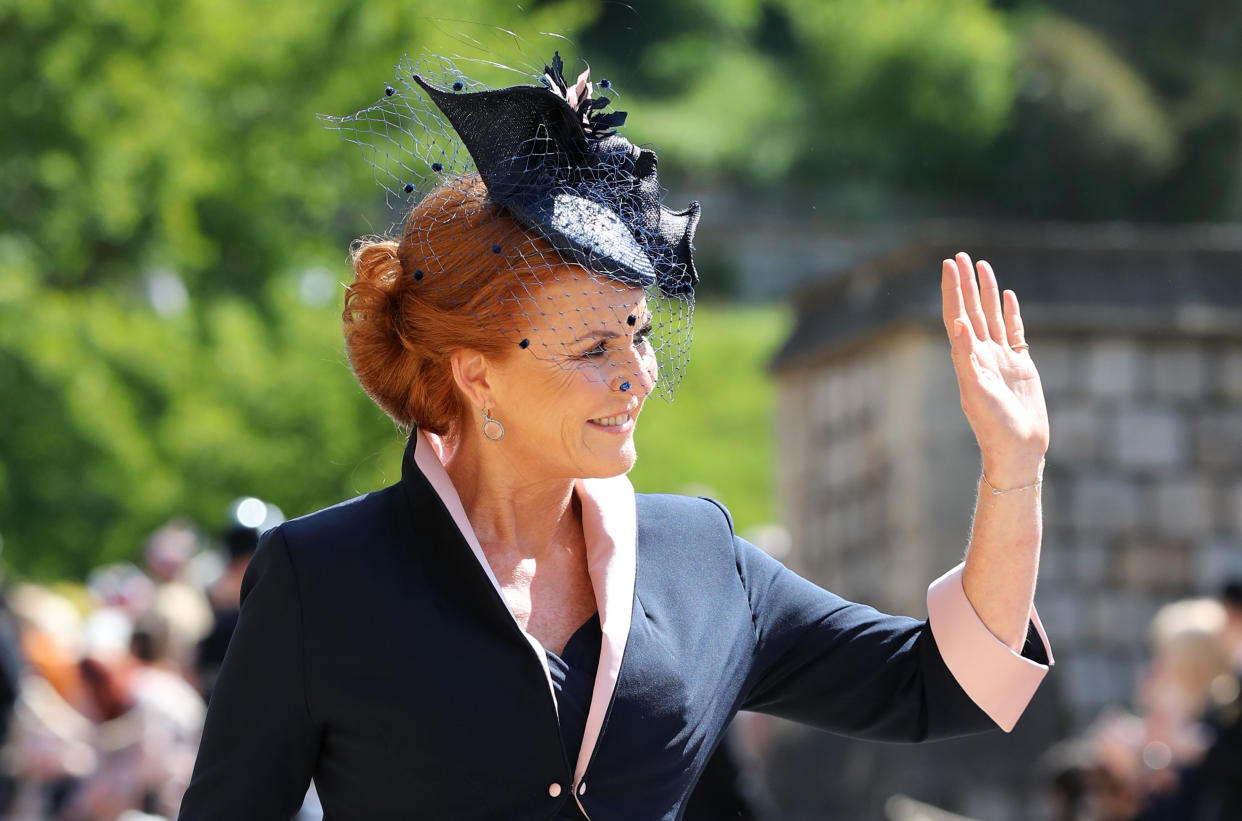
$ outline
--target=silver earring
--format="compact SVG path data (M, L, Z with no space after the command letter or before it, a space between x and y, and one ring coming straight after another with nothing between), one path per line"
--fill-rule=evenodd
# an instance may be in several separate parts
M504 438L505 433L505 429L502 423L498 420L489 416L488 409L484 408L482 412L484 421L482 427L482 431L485 437L492 441L498 441Z

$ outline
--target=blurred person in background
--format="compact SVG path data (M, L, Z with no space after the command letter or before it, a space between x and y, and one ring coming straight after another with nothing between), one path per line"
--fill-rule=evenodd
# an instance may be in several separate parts
M1225 584L1218 598L1224 613L1224 625L1220 635L1221 652L1228 664L1228 670L1218 677L1211 687L1214 703L1207 719L1211 740L1201 768L1202 801L1196 821L1229 821L1242 818L1242 577Z
M1090 762L1087 781L1089 812L1086 817L1095 821L1134 821L1142 816L1148 801L1149 788L1145 780L1149 771L1143 755L1147 739L1147 731L1142 716L1119 708L1108 708L1101 713L1086 731Z
M151 783L144 775L143 718L132 689L131 674L135 661L130 650L133 633L133 617L129 610L140 602L149 605L151 586L139 583L133 574L143 575L135 568L112 565L92 572L88 582L96 607L83 618L77 665L81 684L80 697L73 705L89 724L84 737L92 752L93 766L72 785L56 815L57 821L114 821L125 810L148 808Z
M0 750L7 741L19 693L23 667L20 639L20 628L17 617L10 609L7 592L0 588ZM4 768L0 766L0 818L4 815L5 809L13 802L17 782Z
M1102 817L1096 810L1093 784L1096 760L1088 742L1081 738L1071 738L1058 743L1041 755L1034 768L1035 800L1031 821L1098 821ZM1122 817L1127 819L1133 816L1132 812Z
M153 607L135 622L130 647L135 664L130 674L130 689L135 701L148 715L143 730L145 766L149 767L148 783L154 785L154 794L144 808L160 811L170 817L174 816L189 782L205 716L206 706L199 692L186 681L171 655L172 627L162 610Z
M82 618L71 600L40 585L23 584L13 588L11 601L20 629L22 654L25 662L10 735L0 755L4 771L16 781L16 792L3 817L17 821L40 821L57 816L75 784L90 774L97 762L91 742L91 723L80 710L87 697L79 663L82 641Z
M1105 708L1078 740L1062 742L1047 753L1041 771L1057 819L1092 821L1220 821L1241 817L1215 812L1212 783L1219 778L1204 756L1218 736L1212 725L1218 696L1229 679L1222 640L1226 633L1226 609L1216 599L1200 598L1169 602L1158 611L1149 628L1152 657L1133 694L1137 713L1118 707ZM1232 786L1242 777L1242 770L1234 768L1222 782Z
M0 817L14 821L113 821L138 811L162 818L174 817L191 772L205 712L203 701L168 655L169 629L137 567L113 564L93 572L80 605L88 609L84 617L70 600L39 585L21 585L13 591L25 663L10 737L0 753L0 767L15 786L12 798L0 811ZM146 601L148 609L135 618L131 612Z
M128 811L139 811L165 818L174 817L189 779L205 713L204 701L168 661L169 626L158 611L150 607L154 597L148 597L148 609L136 618L114 603L101 605L87 616L83 628L83 650L78 664L84 696L76 707L91 724L86 738L94 756L94 766L73 784L56 816L59 821L114 821Z
M1158 610L1150 630L1153 658L1138 687L1137 702L1142 711L1145 729L1141 760L1145 768L1142 780L1146 796L1144 809L1139 818L1145 821L1183 821L1195 818L1200 792L1201 764L1211 738L1205 719L1212 702L1212 688L1228 668L1220 645L1225 623L1225 610L1216 599L1200 598L1172 602Z
M187 578L191 561L199 552L199 535L189 524L179 520L173 520L160 527L148 538L143 551L146 568L156 587L150 609L157 613L168 631L163 662L171 665L198 687L198 676L196 671L198 643L211 631L214 621L212 608L198 579Z
M210 701L212 690L238 620L243 578L263 533L285 520L280 509L253 496L237 498L230 506L228 518L229 523L223 538L227 561L222 573L207 590L212 619L210 628L197 645L195 665L200 691L205 700Z
M86 580L86 589L97 609L116 609L132 619L149 608L155 596L155 583L132 562L116 562L91 569Z
M143 557L149 574L157 584L172 582L179 579L198 549L198 539L196 531L189 523L178 519L174 519L167 522L151 534L143 548Z

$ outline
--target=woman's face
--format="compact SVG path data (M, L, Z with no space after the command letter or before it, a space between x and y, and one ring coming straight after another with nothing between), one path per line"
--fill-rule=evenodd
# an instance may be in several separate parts
M554 280L517 300L519 335L529 343L490 368L491 415L505 424L505 439L485 446L501 445L516 465L534 478L582 478L615 476L629 471L636 459L633 434L639 413L657 378L656 355L648 339L652 321L643 290L593 276L578 266L564 266Z

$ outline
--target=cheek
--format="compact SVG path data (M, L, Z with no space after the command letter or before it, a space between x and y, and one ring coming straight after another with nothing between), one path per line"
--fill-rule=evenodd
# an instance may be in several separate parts
M599 401L599 392L603 386L605 369L592 362L542 362L538 375L531 379L523 405L540 426L554 426L565 419L575 419L581 416L585 408L593 410Z

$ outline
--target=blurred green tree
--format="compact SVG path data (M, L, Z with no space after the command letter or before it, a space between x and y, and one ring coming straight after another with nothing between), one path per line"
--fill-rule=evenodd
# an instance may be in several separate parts
M1057 214L1063 218L1149 219L1175 221L1242 220L1242 42L1242 5L1228 0L1195 0L1174 4L1150 0L1117 3L1106 0L1052 0L1015 16L1029 46L1023 64L1031 68L1029 89L1011 140L1003 143L993 166L999 171L1016 169L1015 182L1037 178L1041 170L1065 187L1059 196L1046 181L1033 215ZM1118 118L1098 136L1091 130L1074 134L1063 109L1072 105L1109 108ZM1069 161L1067 168L1039 162L1036 151L1046 160L1059 155ZM1002 197L1014 191L1002 179ZM1086 54L1079 59L1071 53L1080 45ZM1041 67L1055 78L1040 77ZM1084 101L1082 88L1092 89Z
M487 55L505 37L541 40L537 32L556 27L572 32L593 14L589 0L544 3L534 11L489 0L463 0L454 5L454 17L489 21L486 25L445 22L400 2L189 0L160 4L134 0L6 0L0 3L0 82L7 89L0 105L0 227L28 239L43 283L65 288L134 281L152 270L174 270L196 296L221 291L259 297L268 277L315 259L339 258L345 232L334 225L356 225L356 215L376 210L366 168L347 161L339 141L316 125L316 112L351 112L377 99L404 49Z
M898 187L923 180L942 181L976 159L1004 125L1014 96L1012 39L1004 17L982 0L885 0L861 5L840 0L643 0L605 6L598 20L583 31L584 52L626 68L626 87L642 117L645 137L658 144L678 173L721 176L743 183L825 183L864 177Z

